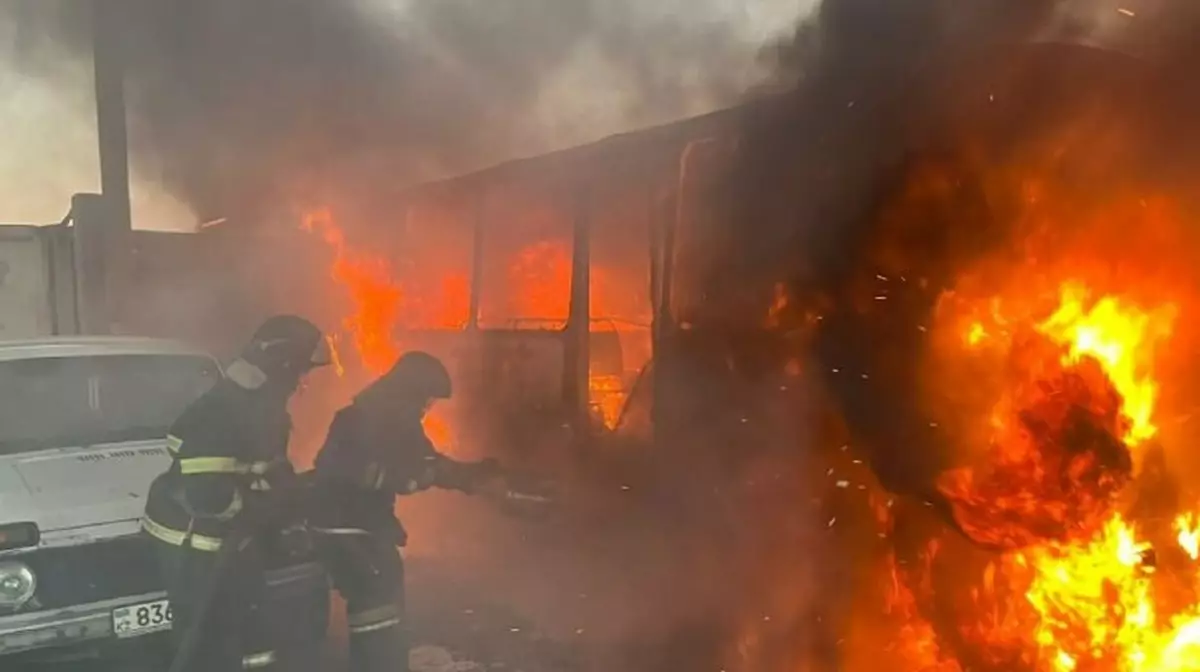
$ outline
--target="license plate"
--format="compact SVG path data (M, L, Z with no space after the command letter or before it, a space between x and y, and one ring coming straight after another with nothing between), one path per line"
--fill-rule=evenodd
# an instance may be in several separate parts
M112 614L114 634L120 638L135 637L171 628L172 618L172 612L168 600L158 600L123 607L113 610Z

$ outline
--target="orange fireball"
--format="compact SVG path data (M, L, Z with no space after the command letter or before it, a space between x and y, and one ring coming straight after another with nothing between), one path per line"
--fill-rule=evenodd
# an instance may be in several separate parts
M1152 372L1156 347L1169 332L1174 309L1144 311L1110 296L1091 301L1085 285L1073 281L1062 284L1056 308L1045 317L1026 325L1005 315L1003 300L990 301L989 318L997 327L994 337L979 320L971 320L962 340L970 347L986 345L1003 356L1005 385L989 416L990 444L982 459L942 475L939 484L963 530L979 543L1011 549L1042 542L1086 539L1099 530L1112 513L1117 494L1132 480L1134 463L1133 447L1154 436L1153 410L1158 388Z
M1173 551L1194 562L1200 545L1195 515L1181 514L1175 522L1177 549L1154 548L1138 527L1119 512L1118 497L1132 481L1134 458L1156 436L1155 409L1160 387L1155 375L1156 356L1171 334L1177 310L1171 303L1149 310L1116 295L1095 296L1084 283L1074 280L1061 283L1055 307L1040 316L1033 311L1006 313L1006 300L994 297L983 314L965 321L959 342L982 355L1003 357L1001 394L987 418L992 443L979 460L944 474L939 484L964 532L978 541L1010 549L989 567L1001 574L983 582L989 592L999 583L1020 598L1007 606L1009 625L1018 621L1027 632L1034 655L1025 658L1036 672L1181 672L1200 669L1200 607L1195 606L1200 572L1193 566L1181 569L1196 576L1178 581L1179 565L1157 560Z

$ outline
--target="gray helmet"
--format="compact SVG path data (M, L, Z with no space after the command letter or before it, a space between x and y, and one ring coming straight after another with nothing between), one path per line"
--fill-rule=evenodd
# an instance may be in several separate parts
M321 330L308 320L294 315L276 315L263 322L254 333L251 341L242 352L241 359L259 369L269 378L301 375L314 368L330 364L331 356L328 344Z
M428 353L419 351L410 351L401 356L393 366L381 379L388 388L401 395L411 399L429 400L436 399L450 399L452 392L451 378L448 371L441 361Z

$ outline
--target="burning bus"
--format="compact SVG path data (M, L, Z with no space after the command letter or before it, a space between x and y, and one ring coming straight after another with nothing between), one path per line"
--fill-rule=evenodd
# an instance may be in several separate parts
M442 439L451 439L451 428L477 427L492 445L520 446L547 459L562 446L628 429L628 409L647 422L654 343L680 321L682 294L675 261L687 254L692 221L705 213L691 204L715 176L712 168L730 148L736 109L547 155L503 164L469 175L409 188L390 199L390 226L378 226L378 220L320 208L304 213L301 229L325 245L329 276L345 300L336 318L344 364L377 376L405 349L426 349L448 362L464 393L449 413L473 422L435 421ZM635 404L630 397L636 388L645 396ZM536 436L551 427L552 438Z
M807 438L821 468L796 506L809 506L820 533L819 553L761 560L765 583L787 584L799 564L823 564L824 588L791 595L793 602L824 602L820 622L829 642L804 648L775 625L747 620L734 659L744 669L1072 672L1197 670L1200 588L1196 549L1195 372L1197 235L1195 101L1168 64L1075 45L971 45L955 51L940 45L943 64L923 64L928 72L816 83L742 143L740 215L758 228L729 247L727 268L764 267L745 318L812 328L800 371L818 381L838 427ZM764 589L756 606L762 613L781 602ZM784 284L782 311L770 294L772 283Z

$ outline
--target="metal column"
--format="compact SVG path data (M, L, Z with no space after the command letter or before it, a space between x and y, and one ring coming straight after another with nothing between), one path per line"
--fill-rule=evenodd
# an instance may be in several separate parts
M473 196L474 218L473 227L472 262L470 283L469 310L467 329L473 331L478 329L484 268L484 244L485 240L487 192L484 184L480 183Z
M591 226L588 194L585 186L578 186L573 194L573 235L571 289L564 352L564 397L573 413L572 421L577 441L586 439L590 425L589 375L590 371L590 240Z
M115 229L131 230L131 209L129 183L128 148L124 91L124 60L122 52L123 9L127 6L123 0L93 0L92 11L94 74L99 149L101 193L111 205Z
M88 196L73 203L78 254L86 259L77 261L86 272L79 278L88 309L83 311L81 327L88 333L106 333L114 324L122 321L122 300L130 272L131 252L131 209L125 100L124 95L124 60L123 56L125 0L92 0L92 11L94 73L101 194L94 203ZM100 259L91 263L87 258Z

